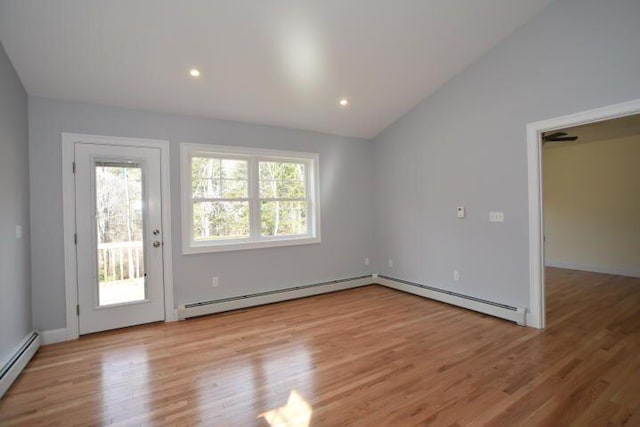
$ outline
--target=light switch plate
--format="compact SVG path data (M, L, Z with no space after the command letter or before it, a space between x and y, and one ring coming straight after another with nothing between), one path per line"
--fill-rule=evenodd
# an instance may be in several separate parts
M464 206L461 206L457 207L457 217L460 218L464 218L465 216L465 208Z
M16 225L15 234L16 232L16 239L21 239L23 234L22 226L20 225Z
M490 211L489 214L489 222L499 223L504 222L504 212L500 211Z

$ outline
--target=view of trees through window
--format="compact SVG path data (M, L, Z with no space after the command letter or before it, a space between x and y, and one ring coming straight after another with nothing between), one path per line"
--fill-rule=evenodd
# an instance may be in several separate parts
M144 265L143 242L142 169L140 165L128 163L97 162L95 168L97 246L99 293L100 304L104 305L144 299Z
M307 205L305 191L305 165L301 163L267 162L259 162L259 168L261 211L261 232L263 236L300 235L307 233Z
M251 234L251 196L249 176L249 160L212 157L191 157L191 182L193 214L193 235L195 241L250 238ZM257 205L260 224L260 234L265 237L303 235L307 233L307 212L305 164L295 162L257 161L258 197Z
M191 162L192 174L193 220L193 231L195 240L247 238L250 234L248 172L248 164L246 160L194 157Z

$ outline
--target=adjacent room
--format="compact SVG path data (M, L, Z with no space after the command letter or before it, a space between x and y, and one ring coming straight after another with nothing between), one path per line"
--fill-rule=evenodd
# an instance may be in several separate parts
M637 162L640 157L640 115L636 114L563 129L551 130L542 135L542 149L544 232L544 246L546 273L546 314L548 322L555 324L580 323L581 329L591 336L615 328L615 324L626 323L626 319L637 315L637 287L640 276L640 173ZM632 323L623 327L630 332L638 330ZM615 310L603 309L615 306Z
M321 426L640 425L640 39L640 3L636 0L384 0L220 0L0 0L0 426L173 425L302 427Z
M640 114L549 132L544 137L543 147L545 242L546 266L640 278L640 169L636 161L640 158Z

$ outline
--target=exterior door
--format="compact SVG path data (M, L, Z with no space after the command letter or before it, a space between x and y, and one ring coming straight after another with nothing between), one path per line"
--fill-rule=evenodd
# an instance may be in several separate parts
M84 334L145 323L164 320L164 298L162 244L160 149L83 143L76 143L74 147L75 162L77 265L79 323L79 333Z

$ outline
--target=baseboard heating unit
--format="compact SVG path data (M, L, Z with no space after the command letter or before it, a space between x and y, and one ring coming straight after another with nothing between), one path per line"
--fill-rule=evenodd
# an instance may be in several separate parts
M0 398L1 398L18 376L38 349L40 345L40 337L38 333L33 331L22 340L0 367Z
M182 320L193 317L250 307L295 299L359 287L369 285L373 283L371 275L365 275L356 277L311 284L271 291L207 301L179 305L178 310L178 319Z
M464 308L511 321L524 326L526 322L526 310L522 307L515 307L429 286L387 276L374 274L313 284L265 292L227 298L183 304L178 307L178 320L184 320L188 318L228 311L295 299L374 284L378 284L386 287L439 301Z
M443 302L515 322L523 327L526 323L526 310L522 307L516 307L494 302L449 291L387 276L379 275L372 280L380 285L401 291Z

